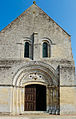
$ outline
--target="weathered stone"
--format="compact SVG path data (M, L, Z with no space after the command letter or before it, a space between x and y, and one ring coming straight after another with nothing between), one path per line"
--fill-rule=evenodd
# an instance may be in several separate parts
M15 20L0 32L0 112L2 113L19 114L23 114L25 113L24 109L25 103L25 87L28 85L42 85L46 86L46 112L50 113L51 114L76 114L76 90L75 71L74 62L72 54L70 35L65 31L57 24L43 11L34 3L33 5L24 12ZM29 42L29 57L27 58L24 57L24 46L25 42ZM48 45L48 57L43 57L43 44L45 41Z

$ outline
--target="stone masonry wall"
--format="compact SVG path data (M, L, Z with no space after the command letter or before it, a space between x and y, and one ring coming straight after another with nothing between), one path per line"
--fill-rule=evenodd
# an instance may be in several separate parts
M45 13L36 5L34 4L29 8L21 15L0 32L0 112L4 112L8 113L9 112L13 112L16 114L20 114L24 109L24 100L23 98L24 94L24 90L19 87L13 87L13 83L14 77L19 70L27 64L34 61L34 64L38 61L42 62L48 65L54 69L57 74L58 75L59 75L60 98L60 110L60 114L67 114L71 113L72 114L76 114L76 88L75 89L76 84L74 74L75 76L74 62L72 54L71 43L71 38L69 34L67 33L58 25ZM43 58L42 55L42 45L44 41L47 41L49 45L49 57L47 58ZM30 58L24 58L24 45L26 41L29 41L30 43ZM54 99L55 103L59 103L59 102L55 102L58 101ZM51 104L47 105L49 107L50 105ZM58 72L58 68L59 66L59 70ZM19 96L22 95L22 97ZM53 77L52 78L54 81ZM57 79L58 81L58 76Z
M37 60L41 60L42 56L42 41L46 40L47 42L48 40L51 46L50 53L50 59L59 59L57 60L64 59L73 60L71 46L70 36L60 27L45 13L37 6L35 5L33 5L21 15L14 21L11 23L4 29L0 32L0 59L23 59L24 57L24 43L29 40L33 42L32 36L34 32L38 33L37 38L37 42L35 43L38 47L37 51L33 49L34 54L38 55L36 59ZM35 39L34 43L36 41Z

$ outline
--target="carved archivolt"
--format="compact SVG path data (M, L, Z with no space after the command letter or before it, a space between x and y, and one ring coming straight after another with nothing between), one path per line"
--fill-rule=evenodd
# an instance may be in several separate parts
M29 62L29 63L24 65L24 66L19 68L17 72L16 72L14 77L13 78L13 85L16 86L22 86L28 82L42 82L46 84L47 85L53 86L51 85L57 86L58 84L58 77L57 73L55 69L49 65L45 63L36 61L31 61L33 62Z

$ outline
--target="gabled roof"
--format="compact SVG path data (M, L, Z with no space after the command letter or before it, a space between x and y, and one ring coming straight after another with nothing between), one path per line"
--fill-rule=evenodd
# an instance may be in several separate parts
M50 18L52 22L53 20L53 24L54 23L64 31L67 35L71 37L71 35L70 35L60 26L50 17L42 10L39 6L38 7L34 1L33 4L34 5L32 5L27 9L20 15L14 20L3 29L0 31L0 33L3 32L1 33L5 32L8 28L10 28L11 25L15 23L14 22L20 18L26 13L27 13L28 10L35 6L41 10L43 11L43 13L49 17L49 20Z

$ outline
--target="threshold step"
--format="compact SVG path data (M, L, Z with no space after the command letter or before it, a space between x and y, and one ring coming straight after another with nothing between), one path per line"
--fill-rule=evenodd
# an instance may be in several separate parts
M32 114L39 115L48 115L50 114L45 111L26 111L21 114L28 114L26 115L31 114L34 115Z

